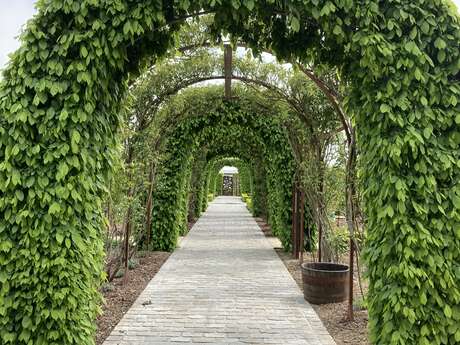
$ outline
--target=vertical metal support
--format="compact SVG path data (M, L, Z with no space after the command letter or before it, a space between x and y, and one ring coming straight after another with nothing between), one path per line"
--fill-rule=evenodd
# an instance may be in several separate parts
M322 262L322 242L323 232L321 223L319 224L318 245L318 262Z
M300 215L300 244L299 248L300 252L300 261L301 265L303 263L304 247L304 230L305 224L304 220L305 206L304 208L305 202L305 194L303 190L301 190L300 193L300 211L299 209Z
M295 251L296 241L295 237L296 231L296 221L297 217L296 212L296 185L294 182L292 192L292 221L291 236L292 250L292 254L295 258Z
M225 97L227 100L232 98L232 68L233 52L232 48L229 44L225 44L224 47L224 58L225 80Z
M292 218L292 252L293 258L298 259L302 255L303 259L303 241L304 235L303 236L304 219L303 208L304 201L303 199L304 195L299 187L296 182L293 187Z
M349 288L348 309L348 320L351 321L354 319L353 310L354 294L353 290L354 286L353 285L354 263L354 241L352 237L350 237L350 246L349 267Z

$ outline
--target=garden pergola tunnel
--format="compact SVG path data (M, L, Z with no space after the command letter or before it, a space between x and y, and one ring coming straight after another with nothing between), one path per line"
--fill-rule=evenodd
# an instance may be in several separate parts
M101 199L114 157L115 136L120 124L120 100L124 98L129 80L135 77L144 65L161 58L175 43L174 35L187 18L210 12L215 16L209 31L229 33L256 50L270 50L281 59L319 62L337 67L349 83L350 94L346 103L355 120L361 160L369 243L366 252L370 280L369 305L371 342L375 344L454 344L460 342L460 189L459 184L460 166L460 84L459 20L444 0L422 0L402 2L360 1L173 1L60 1L38 1L39 13L27 26L22 36L22 47L13 54L0 85L0 191L0 337L4 344L92 344L95 318L100 300L98 292L103 254L101 240L102 218Z

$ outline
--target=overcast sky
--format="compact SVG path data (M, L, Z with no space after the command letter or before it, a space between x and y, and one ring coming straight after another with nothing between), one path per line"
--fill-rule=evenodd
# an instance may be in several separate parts
M32 17L35 12L34 4L36 0L0 0L0 70L5 65L8 60L8 54L9 54L18 48L19 44L16 38L20 31L22 26L28 19ZM460 0L453 0L457 5L460 9Z

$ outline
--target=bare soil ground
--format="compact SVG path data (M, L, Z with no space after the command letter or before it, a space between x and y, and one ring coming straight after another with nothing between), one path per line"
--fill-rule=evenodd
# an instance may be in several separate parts
M144 257L139 258L139 265L128 272L128 281L126 285L123 284L123 277L114 279L110 284L105 284L102 289L105 302L102 308L104 313L97 318L97 325L96 344L101 345L132 305L151 280L159 270L170 254L169 252L146 252Z
M354 321L347 321L346 318L348 305L348 301L339 303L320 305L312 305L327 329L338 345L370 345L368 338L367 332L368 314L366 310L361 310L355 307L354 317ZM301 269L299 260L293 259L291 254L286 252L281 248L274 248L301 290L303 291ZM269 227L263 219L257 218L255 219L267 237L273 237ZM354 295L355 301L363 299L359 288L357 273L354 276ZM304 256L304 262L313 262L312 254L306 253ZM344 256L341 261L347 264L347 256ZM363 285L364 292L366 292L367 286Z

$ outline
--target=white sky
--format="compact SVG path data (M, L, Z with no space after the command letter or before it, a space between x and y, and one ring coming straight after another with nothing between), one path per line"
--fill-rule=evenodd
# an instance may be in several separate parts
M0 0L0 69L4 67L8 60L8 55L18 49L19 43L16 39L24 23L34 15L35 11L34 4L36 0ZM460 7L460 0L451 0L456 4L459 9Z
M13 52L19 47L19 43L16 38L20 32L21 28L26 22L29 19L34 15L35 11L34 5L35 0L0 0L0 70L8 62L8 54Z

